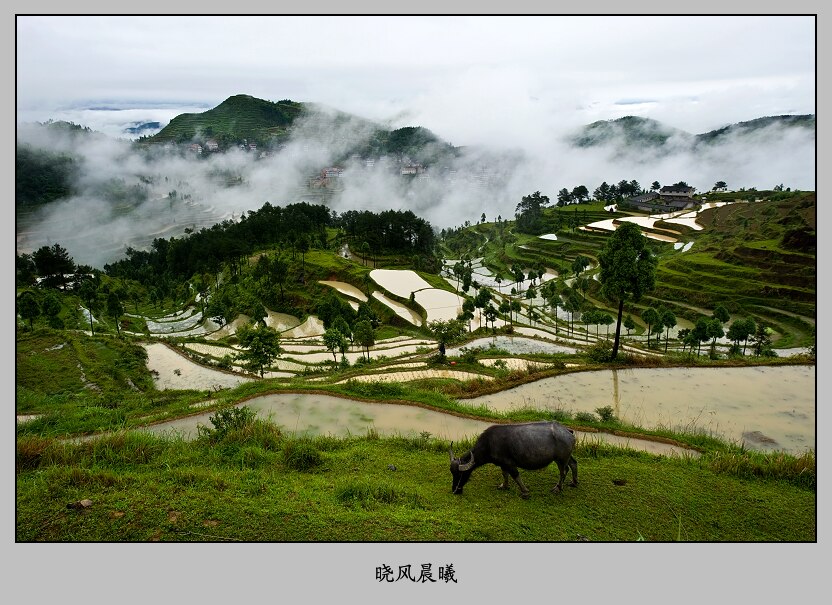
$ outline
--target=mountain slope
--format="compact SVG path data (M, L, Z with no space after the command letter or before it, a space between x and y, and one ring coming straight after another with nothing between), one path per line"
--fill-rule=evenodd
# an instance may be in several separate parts
M814 115L782 115L763 117L730 125L704 133L694 135L685 131L668 126L655 120L633 116L627 116L614 120L598 121L581 128L568 138L569 143L582 148L603 147L614 147L623 152L634 150L671 151L691 151L698 147L718 145L729 140L733 141L762 136L781 136L784 130L792 132L799 132L815 137L816 120Z
M609 144L622 145L627 147L664 146L672 136L684 140L692 139L692 135L684 131L667 126L655 120L633 116L626 116L615 120L597 121L584 127L572 138L571 142L578 147L590 147Z

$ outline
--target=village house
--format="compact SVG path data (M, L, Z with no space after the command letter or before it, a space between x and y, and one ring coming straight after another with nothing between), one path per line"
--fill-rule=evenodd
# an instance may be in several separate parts
M693 197L695 188L686 186L664 186L657 192L650 192L629 198L627 201L628 204L640 210L651 213L656 212L671 212L693 208L697 206L697 202Z
M321 171L321 178L337 178L342 177L343 169L339 167L329 167L331 168L326 168Z
M205 149L210 152L215 152L219 150L219 146L216 140L209 140L205 142Z
M404 176L405 175L413 175L425 173L425 169L423 165L417 163L415 164L409 164L401 166L400 174Z

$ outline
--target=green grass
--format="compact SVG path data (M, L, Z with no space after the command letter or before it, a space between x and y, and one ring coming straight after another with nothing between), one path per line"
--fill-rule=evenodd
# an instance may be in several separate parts
M573 541L584 538L593 541L815 541L816 495L813 488L774 478L746 477L735 466L707 456L697 460L660 457L602 445L578 447L580 485L555 495L549 492L557 477L553 469L520 472L532 496L521 500L515 486L506 492L495 489L502 475L492 464L475 471L462 496L451 495L447 443L427 438L395 438L307 439L304 446L318 462L310 466L293 464L285 454L292 441L275 441L254 434L230 448L202 440L189 443L130 433L76 445L34 438L18 441L16 540L21 541L328 541L345 542L388 541ZM69 509L66 505L87 498L94 503L86 510Z

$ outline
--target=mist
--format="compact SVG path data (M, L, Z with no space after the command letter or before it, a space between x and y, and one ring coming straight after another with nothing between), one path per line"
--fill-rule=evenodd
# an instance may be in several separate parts
M529 101L526 113L513 111L502 130L483 131L460 115L453 130L454 139L446 138L444 122L435 130L429 122L401 123L412 116L402 115L390 127L419 124L460 148L458 157L428 167L424 174L403 178L392 158L369 167L362 158L351 157L349 151L367 143L375 125L371 121L357 118L334 120L334 113L321 106L318 115L295 126L290 140L282 149L267 156L235 149L222 153L183 156L157 145L145 150L124 139L102 134L79 136L25 124L18 127L18 143L77 156L79 169L72 197L53 202L17 220L17 253L30 253L44 245L61 244L77 263L100 267L123 257L127 248L145 249L157 238L181 237L189 230L198 230L260 208L266 201L278 207L301 201L325 205L339 214L349 210L411 210L438 230L481 220L514 219L515 208L523 196L538 190L555 202L558 190L583 185L591 192L602 183L637 180L645 189L655 180L663 185L684 181L702 193L711 189L716 181L725 181L730 189L750 188L769 189L780 184L793 189L815 190L815 135L804 129L772 127L742 136L734 134L717 145L693 147L687 135L671 140L661 153L617 145L581 148L568 143L575 124L558 124L554 115L542 120L538 106ZM338 164L343 175L329 180L329 188L315 186L322 169Z

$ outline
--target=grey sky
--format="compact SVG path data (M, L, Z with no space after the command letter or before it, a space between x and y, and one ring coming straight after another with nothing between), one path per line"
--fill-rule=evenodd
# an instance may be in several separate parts
M556 131L597 120L630 115L648 116L693 133L767 115L815 113L815 18L809 16L565 16L160 16L29 16L17 18L17 115L42 117L59 108L109 102L174 102L212 107L233 94L244 93L265 99L319 102L369 118L428 127L455 144L497 143L533 146Z

